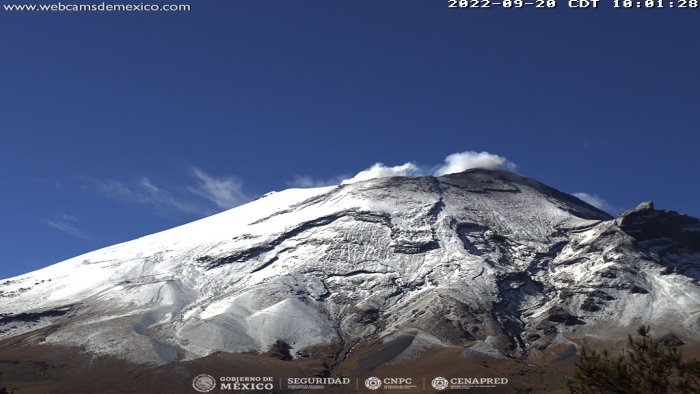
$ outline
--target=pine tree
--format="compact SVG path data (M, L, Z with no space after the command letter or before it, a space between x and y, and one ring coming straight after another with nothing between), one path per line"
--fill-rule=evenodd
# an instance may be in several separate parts
M601 353L582 348L580 360L576 365L575 377L576 381L569 384L571 394L700 394L700 362L696 360L683 361L682 353L675 347L667 345L651 337L649 326L642 326L637 330L638 338L628 337L628 347L616 357L612 357L606 349Z
M271 351L271 356L280 359L284 361L289 361L294 360L290 352L292 347L284 341L278 339L273 345Z

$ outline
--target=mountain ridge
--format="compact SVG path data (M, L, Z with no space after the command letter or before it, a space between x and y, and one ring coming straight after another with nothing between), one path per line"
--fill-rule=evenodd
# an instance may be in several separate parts
M394 177L315 189L292 189L265 195L249 204L182 226L89 253L0 283L0 339L42 331L41 344L84 347L88 352L119 357L138 364L159 365L205 357L216 352L265 352L281 340L297 360L317 346L336 348L332 370L360 343L379 340L386 344L408 336L417 338L396 357L401 358L421 347L436 348L469 347L484 354L523 360L542 360L555 347L574 347L583 340L604 342L610 338L624 338L630 326L649 323L692 344L700 341L700 255L698 249L699 221L670 211L656 211L648 202L615 218L577 198L531 179L507 171L478 169L439 177Z

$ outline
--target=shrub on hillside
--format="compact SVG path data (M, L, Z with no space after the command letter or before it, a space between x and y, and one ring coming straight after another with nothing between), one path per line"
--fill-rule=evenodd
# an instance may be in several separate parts
M675 347L664 343L650 336L648 326L642 326L637 331L638 337L628 336L628 346L615 358L606 350L601 353L583 348L580 359L576 366L575 376L576 381L569 384L571 394L700 394L700 362L694 359L684 362L681 352Z

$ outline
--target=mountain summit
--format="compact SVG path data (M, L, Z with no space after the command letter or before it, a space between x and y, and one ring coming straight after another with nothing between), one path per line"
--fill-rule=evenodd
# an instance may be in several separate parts
M700 221L671 211L658 211L648 202L615 218L577 198L520 175L504 171L476 169L440 177L393 177L314 189L292 189L266 195L250 203L183 226L99 250L0 283L0 339L23 338L39 346L80 347L90 354L113 356L138 364L159 365L201 358L217 352L260 353L282 348L294 359L307 357L319 348L333 349L328 371L344 361L356 347L369 343L402 343L389 359L408 357L418 349L463 347L493 357L541 360L554 349L566 348L585 341L602 343L624 337L641 324L651 324L657 330L672 333L680 341L700 342Z

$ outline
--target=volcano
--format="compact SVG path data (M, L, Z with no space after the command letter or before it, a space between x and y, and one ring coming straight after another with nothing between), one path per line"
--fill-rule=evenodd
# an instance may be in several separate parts
M263 372L277 376L342 376L363 381L363 377L393 373L426 377L446 375L457 369L486 376L505 377L510 381L504 392L561 390L580 345L614 347L643 324L651 324L654 333L694 350L700 339L700 221L673 211L656 210L649 201L615 218L573 196L517 174L500 170L475 169L439 177L393 177L312 189L293 189L269 193L247 204L189 224L75 257L32 273L0 281L0 383L19 392L192 392L191 379L204 369L224 375L227 367L248 375Z

